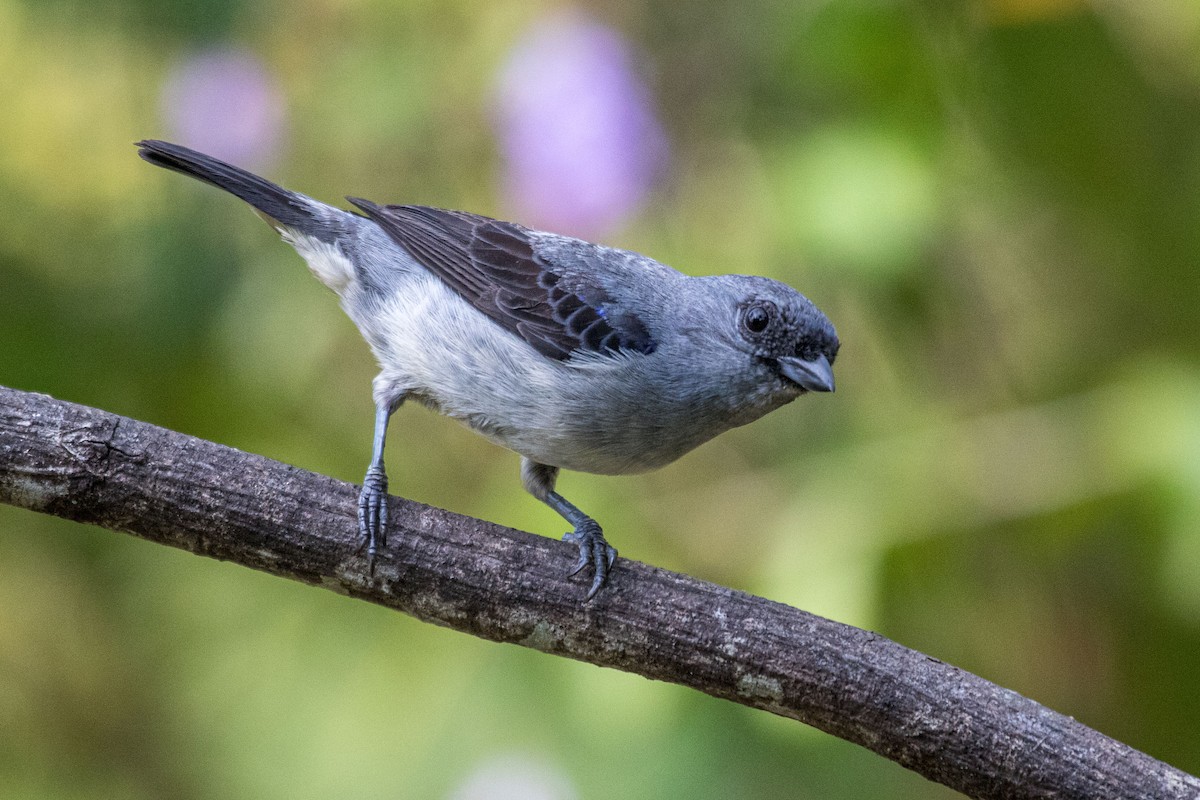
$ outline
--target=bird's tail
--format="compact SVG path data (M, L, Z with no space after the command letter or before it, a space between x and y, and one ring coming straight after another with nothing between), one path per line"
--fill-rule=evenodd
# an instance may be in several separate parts
M327 243L334 242L342 227L341 220L346 214L302 195L285 189L259 176L210 156L180 145L158 140L144 140L137 143L140 156L149 163L187 175L222 189L245 201L277 227L281 225Z

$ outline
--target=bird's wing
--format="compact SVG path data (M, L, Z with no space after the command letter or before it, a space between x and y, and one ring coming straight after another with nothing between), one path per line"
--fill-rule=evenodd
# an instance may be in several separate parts
M565 361L575 350L610 355L623 351L651 353L656 345L641 320L630 314L610 314L607 307L610 298L600 285L581 285L578 275L572 275L570 290L560 284L564 275L536 254L527 228L475 214L418 206L382 206L357 198L346 198L363 211L430 272L491 319L518 336L547 357Z

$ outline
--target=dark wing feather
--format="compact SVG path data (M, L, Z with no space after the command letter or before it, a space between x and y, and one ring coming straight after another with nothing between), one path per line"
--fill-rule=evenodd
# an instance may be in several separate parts
M548 357L563 360L576 350L605 354L627 351L650 353L656 347L644 325L634 316L625 313L615 320L605 312L609 297L598 285L568 290L559 285L563 276L536 253L526 228L471 213L418 206L381 206L356 198L349 198L422 265L480 311Z

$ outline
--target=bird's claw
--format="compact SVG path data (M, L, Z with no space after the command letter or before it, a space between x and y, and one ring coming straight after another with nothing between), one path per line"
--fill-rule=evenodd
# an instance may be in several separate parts
M586 598L590 601L606 583L609 571L617 556L617 550L610 546L604 538L600 526L592 520L589 520L563 536L563 541L577 544L579 551L579 558L569 576L574 576L591 564L594 571L594 578Z
M371 467L367 471L359 497L358 508L359 533L361 540L359 551L366 547L368 574L373 575L374 561L379 547L386 545L387 516L388 512L387 499L388 480L385 471L379 467Z

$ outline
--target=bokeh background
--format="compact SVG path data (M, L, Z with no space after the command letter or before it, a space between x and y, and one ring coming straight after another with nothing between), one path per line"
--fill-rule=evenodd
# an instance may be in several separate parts
M140 162L131 142L161 136L205 149L329 202L348 195L474 210L646 252L691 273L767 274L798 286L830 314L843 338L836 395L807 398L645 477L564 476L563 492L600 519L620 552L872 629L1025 694L1188 771L1200 772L1200 13L1195 0L779 0L694 3L321 0L0 0L0 383L103 408L356 482L370 457L372 359L353 326L289 248L233 198ZM467 637L323 592L111 533L0 507L0 796L50 798L776 798L945 798L953 794L861 749L805 727L667 685ZM392 427L388 463L396 493L550 536L564 523L521 491L515 457L420 408L403 408Z

